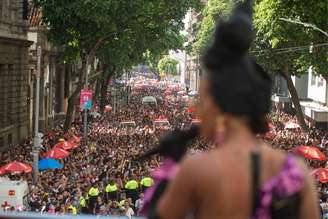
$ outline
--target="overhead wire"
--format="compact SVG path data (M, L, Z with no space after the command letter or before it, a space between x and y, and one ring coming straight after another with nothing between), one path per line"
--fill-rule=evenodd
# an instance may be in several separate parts
M270 52L272 54L279 54L286 53L297 52L306 50L310 50L311 46L313 48L323 47L328 46L328 43L322 43L318 44L313 44L305 46L292 47L284 48L271 49L255 50L250 52L251 54L258 55L265 55L266 52Z

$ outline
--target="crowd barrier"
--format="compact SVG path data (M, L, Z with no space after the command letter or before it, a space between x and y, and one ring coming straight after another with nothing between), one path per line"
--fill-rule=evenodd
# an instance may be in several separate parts
M97 215L98 216L93 216L75 215L65 215L61 216L57 215L51 215L36 213L10 213L0 212L0 219L125 219L128 217L119 217L103 216ZM132 217L132 219L144 219L146 218L136 217Z

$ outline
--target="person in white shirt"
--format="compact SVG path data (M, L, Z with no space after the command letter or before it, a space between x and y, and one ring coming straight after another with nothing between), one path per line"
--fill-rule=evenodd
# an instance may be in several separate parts
M135 208L137 212L137 216L141 216L139 215L141 208L142 210L142 208L144 204L144 193L142 193L139 195L139 199L138 199L135 204Z
M126 216L130 219L131 219L133 215L135 215L134 211L133 210L129 205L129 202L125 201L127 202L124 203L125 215Z

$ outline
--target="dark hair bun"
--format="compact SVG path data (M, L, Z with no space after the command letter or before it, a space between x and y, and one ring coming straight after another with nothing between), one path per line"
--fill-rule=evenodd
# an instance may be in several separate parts
M214 99L221 111L226 112L239 117L246 118L253 133L263 133L267 131L266 114L270 111L271 103L271 78L253 59L249 57L248 52L250 46L253 40L253 30L252 25L250 1L245 2L247 3L237 5L228 21L220 22L217 26L214 37L214 40L203 56L203 61L204 65L208 71L210 87L210 91Z
M204 56L204 63L207 68L215 68L217 64L217 57L228 62L235 58L239 58L247 53L249 49L254 38L254 34L252 24L252 10L250 6L250 2L243 4L238 4L233 11L232 15L230 16L229 20L219 22L216 28L212 45L209 46ZM216 59L213 59L214 56Z

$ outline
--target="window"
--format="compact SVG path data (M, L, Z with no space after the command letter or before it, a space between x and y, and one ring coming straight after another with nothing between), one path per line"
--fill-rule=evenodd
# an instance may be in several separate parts
M3 1L0 1L0 20L3 16Z
M11 145L12 143L12 134L8 134L8 142L7 140L8 145Z
M4 64L0 64L0 88L1 86L0 93L0 115L6 115L6 93L5 91L7 86L6 85L6 69ZM5 116L0 116L0 128L2 128L6 126L6 120Z
M22 16L23 20L28 20L28 8L29 4L28 6L28 0L23 0L22 5L23 3L22 7L23 9Z
M311 77L311 84L313 87L316 83L316 77L312 72Z
M3 147L4 145L4 141L3 137L0 137L0 147Z
M318 87L322 87L324 83L324 80L322 76L319 76L318 79Z
M7 119L7 125L10 125L13 121L13 112L14 94L14 90L15 86L13 85L17 82L16 81L14 77L14 66L13 64L9 64L8 67L8 78L9 80L7 81L8 85L7 90L7 111L6 115Z

